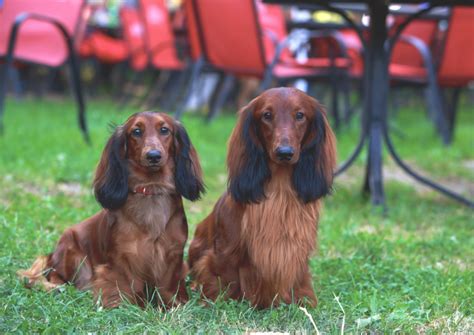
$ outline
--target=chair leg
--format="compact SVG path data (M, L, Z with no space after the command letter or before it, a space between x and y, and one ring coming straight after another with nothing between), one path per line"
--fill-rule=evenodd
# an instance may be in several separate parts
M443 102L438 88L436 84L430 83L427 91L429 98L428 104L429 102L430 109L433 115L435 125L439 134L440 134L443 144L447 145L450 143L450 139L448 126L448 122L443 112Z
M216 93L215 98L211 102L208 115L206 119L208 123L217 116L220 112L228 98L235 81L235 77L230 74L225 74L223 78L220 79L215 91Z
M2 135L4 130L3 119L5 100L8 87L7 82L10 75L13 75L13 79L15 86L15 92L18 98L21 92L21 85L19 79L18 71L12 71L12 66L11 68L12 61L8 59L8 54L6 61L3 65L0 65L0 135Z
M169 80L171 75L171 71L167 70L159 70L158 75L152 84L148 92L145 96L144 102L141 106L146 109L147 108L151 108L153 109L157 107L159 101L163 94L164 88Z
M23 93L23 89L21 81L20 74L18 69L14 67L10 67L9 70L7 77L11 79L14 93L16 98L19 100Z
M1 66L0 77L0 130L0 134L4 135L3 134L4 130L3 116L4 112L5 99L7 86L6 83L8 74L7 73L10 65L8 61L7 62L2 65L4 66Z
M200 58L195 62L191 65L189 84L184 89L183 96L181 101L176 108L174 116L178 121L180 119L185 109L189 99L197 84L199 78L203 70L204 66L204 59Z
M85 102L82 90L82 87L80 79L80 75L79 64L74 51L72 47L72 43L73 42L69 41L68 46L70 55L69 60L70 70L72 82L72 86L78 107L78 119L79 125L84 137L85 141L89 144L91 143L90 138L87 127L85 112Z
M342 75L342 92L344 104L344 113L343 120L346 125L350 122L352 111L350 101L350 96L351 84L349 76L345 73L343 74Z
M75 52L73 42L71 38L64 29L61 29L64 38L68 49L69 55L69 64L71 76L72 87L76 100L78 107L78 118L79 126L83 134L84 140L90 145L91 143L87 127L85 112L85 103L84 96L82 90L80 75L80 68L79 61Z
M452 90L451 94L452 95L447 97L446 102L444 105L444 109L445 113L448 123L449 139L449 143L451 143L453 139L454 135L455 124L457 115L459 98L460 96L461 90L462 89L457 87Z
M268 67L265 71L264 76L262 80L257 93L260 94L271 86L273 78L273 69L269 68Z
M331 85L331 90L332 104L331 111L333 116L334 126L334 127L337 132L340 128L340 123L339 102L338 104L339 97L339 93L338 80L339 76L332 74L330 79Z
M112 74L113 82L112 90L114 99L114 101L116 101L120 98L122 93L124 89L124 84L126 80L126 75L128 66L128 62L124 61L117 64L114 69L114 73Z
M188 76L188 72L184 69L179 71L174 71L173 75L168 83L167 92L166 96L168 97L163 101L162 108L166 111L170 111L175 105L182 89Z
M437 80L436 74L432 66L428 66L428 81L427 85L428 105L433 116L434 120L437 130L442 138L443 144L448 145L450 142L450 138L448 126L448 122L443 112L443 103L441 93L438 85Z
M98 95L99 89L101 82L102 73L102 68L101 64L97 58L93 57L89 57L81 60L81 67L86 69L86 73L88 71L93 73L91 77L86 79L85 86L85 93L86 97L95 97ZM120 91L116 96L119 96Z
M1 66L0 77L0 134L3 134L4 130L3 118L5 102L6 95L8 74L9 70L12 65L13 61L13 57L19 25L15 24L10 34L8 42L8 47L7 52L3 66Z
M132 76L128 84L129 85L124 85L124 91L121 99L119 100L118 105L119 110L123 110L133 97L134 93L134 89L142 79L144 74L144 71L136 72L138 71L132 71Z

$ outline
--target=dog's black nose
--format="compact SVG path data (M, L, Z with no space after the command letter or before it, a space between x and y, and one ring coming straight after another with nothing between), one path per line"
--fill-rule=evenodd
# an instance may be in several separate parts
M294 150L292 147L288 146L281 146L276 149L276 154L279 160L283 161L287 161L291 160L294 154Z
M147 160L151 163L155 163L159 161L160 160L162 156L160 151L158 150L150 150L146 155Z

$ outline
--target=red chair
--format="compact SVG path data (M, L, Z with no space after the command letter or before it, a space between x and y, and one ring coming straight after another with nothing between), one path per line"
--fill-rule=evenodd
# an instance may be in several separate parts
M184 13L186 22L187 36L189 49L189 53L192 60L196 62L202 57L202 43L203 43L199 34L199 30L195 12L193 0L184 0Z
M65 0L61 1L47 0L40 1L34 0L6 0L0 10L0 57L5 60L0 76L0 127L2 127L2 118L6 92L6 84L8 68L12 65L14 58L25 62L45 65L51 67L60 67L68 60L71 71L73 90L78 106L78 115L79 125L85 139L89 143L89 137L86 124L85 113L85 104L80 81L79 66L75 53L73 38L78 31L82 19L81 15L84 8L83 0Z
M392 52L391 61L391 72L394 77L398 76L403 77L404 73L404 66L407 66L408 70L406 71L410 72L410 67L417 66L423 66L424 61L423 58L417 50L410 44L402 39L396 43ZM409 24L403 31L403 35L408 36L413 36L421 40L430 48L434 45L435 37L436 39L438 21L431 19L417 19ZM394 29L407 18L398 16L393 27Z
M448 90L452 90L452 95L445 100L445 113L448 122L449 140L452 140L456 118L457 106L461 89L467 86L470 82L474 81L474 46L472 34L474 33L474 8L470 7L455 7L452 11L450 22L449 24L440 64L438 70L438 83L443 90L447 93ZM444 99L446 95L441 95Z
M202 46L203 43L199 31L193 0L184 0L183 7L187 39L189 63L189 69L190 75L188 83L185 87L182 99L175 111L175 118L180 119L185 109L187 103L197 86L199 78L203 72L217 72L205 59L203 55Z
M334 72L327 71L337 69L336 62L329 62L329 67L314 66L311 59L301 63L287 51L290 38L295 36L286 37L283 16L279 7L257 3L252 0L234 1L204 0L193 0L200 34L203 45L203 53L206 60L216 68L232 76L250 76L262 79L260 90L268 88L275 79L280 85L302 78L311 80L329 76ZM326 33L319 32L309 33L307 37L328 37ZM273 42L279 43L271 46ZM211 111L210 118L214 116Z
M397 86L420 86L425 88L425 98L430 116L434 123L444 143L449 143L447 124L445 120L439 98L439 93L436 84L436 75L431 50L435 50L434 45L437 32L437 21L428 19L417 19L409 24L393 47L389 69L392 85ZM395 22L394 29L406 19L403 17Z
M120 10L120 16L123 33L123 37L128 49L130 67L136 72L144 71L148 65L149 60L148 58L146 42L146 34L145 27L141 18L140 12L136 8L124 6Z
M79 55L84 58L94 57L102 63L115 64L126 61L129 56L129 54L126 42L122 39L114 38L100 31L95 31L82 41L79 47Z
M175 40L169 15L165 0L139 0L141 14L142 14L145 27L145 35L147 50L149 54L150 62L152 66L158 69L175 70L181 70L185 67L183 63L178 57L176 49Z
M124 92L125 85L123 85L125 74L128 69L132 69L133 73L131 80L126 83L137 82L140 73L148 66L148 56L145 45L145 29L140 15L136 7L128 6L122 6L119 11L120 23L122 33L120 37L112 37L99 30L94 31L80 43L79 52L81 56L92 60L94 65L98 68L100 64L117 65L120 72L116 93L120 98L121 105L125 104L130 95ZM96 77L99 71L96 70Z
M172 24L165 0L139 0L140 11L145 28L145 35L146 47L150 66L159 71L159 75L154 85L152 85L148 95L146 105L154 106L160 98L166 98L162 107L166 109L173 105L178 96L180 89L184 84L185 76L184 72L185 64L178 56L175 37L173 31ZM166 88L169 94L162 94Z
M393 59L390 64L390 71L391 79L397 82L404 82L422 86L426 88L428 106L444 144L449 144L452 139L452 132L455 120L456 105L459 95L459 89L467 85L469 81L474 80L474 69L472 60L474 55L474 47L471 40L474 25L472 21L474 9L467 7L455 7L452 12L449 22L449 28L444 37L444 45L438 60L432 56L430 47L436 35L436 22L429 22L421 20L412 22L403 34L394 49ZM444 101L440 86L444 88L454 88L453 94L449 102Z

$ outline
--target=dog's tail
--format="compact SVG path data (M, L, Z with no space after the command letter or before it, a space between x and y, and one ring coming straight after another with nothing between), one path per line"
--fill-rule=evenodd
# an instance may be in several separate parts
M38 286L48 291L52 290L58 287L60 285L50 282L45 276L51 271L51 267L48 265L49 261L49 256L39 256L33 263L29 269L23 270L18 270L17 275L22 282L26 287L31 288L35 286Z

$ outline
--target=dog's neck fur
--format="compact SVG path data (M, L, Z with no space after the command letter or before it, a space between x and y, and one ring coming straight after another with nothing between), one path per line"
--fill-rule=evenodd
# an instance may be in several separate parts
M255 267L268 285L272 285L276 293L290 289L302 275L298 269L305 269L309 256L316 246L317 225L320 202L318 201L306 204L299 199L292 185L292 166L272 167L272 177L265 187L266 198L258 204L247 205L242 220L241 241L245 241L245 247Z
M127 220L132 222L142 230L154 237L159 237L164 230L167 224L177 209L176 200L176 194L174 181L172 178L173 174L166 171L168 167L164 165L163 169L144 178L141 174L132 173L129 179L129 189L132 190L142 187L146 187L153 195L147 195L138 193L129 195L125 204L120 210Z

